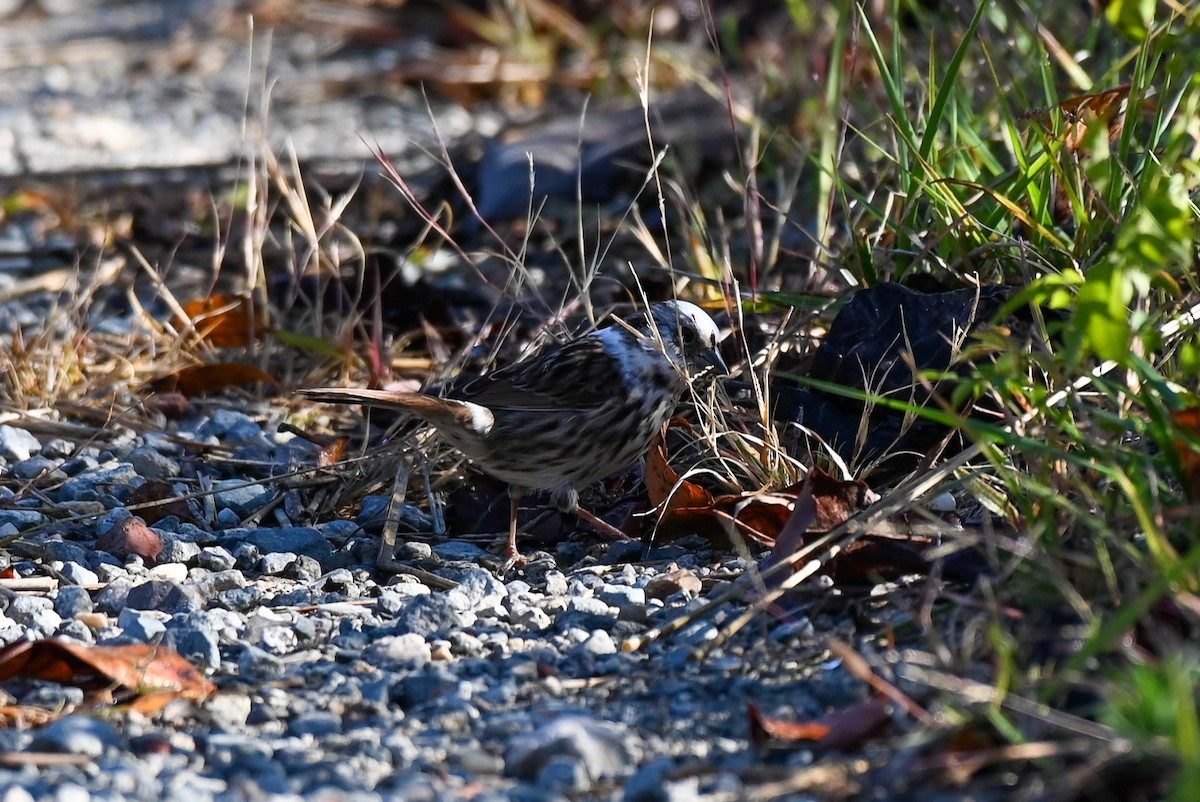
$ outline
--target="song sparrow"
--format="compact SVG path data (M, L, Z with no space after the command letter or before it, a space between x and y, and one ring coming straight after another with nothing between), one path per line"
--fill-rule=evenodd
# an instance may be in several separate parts
M517 505L523 494L550 489L555 505L611 532L620 533L578 506L578 490L626 467L643 455L686 391L691 380L713 369L724 375L728 371L716 347L720 332L711 318L699 307L686 301L666 301L625 321L620 321L458 386L442 397L416 393L340 388L312 388L298 391L312 400L403 409L422 417L486 473L508 484L511 501L508 546L509 565L521 558L516 546Z

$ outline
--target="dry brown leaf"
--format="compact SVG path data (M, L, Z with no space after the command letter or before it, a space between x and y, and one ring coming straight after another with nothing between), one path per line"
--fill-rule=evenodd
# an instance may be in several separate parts
M251 299L225 294L215 294L207 297L186 302L182 306L184 312L190 318L201 338L216 347L247 347L257 336L265 331L266 323L261 310L257 308Z
M1182 481L1190 499L1194 502L1200 502L1200 453L1184 438L1176 436L1175 445L1183 471ZM1181 432L1194 438L1200 438L1200 406L1172 412L1170 417L1172 425Z
M169 420L179 420L190 414L190 404L186 396L178 392L163 392L146 399L144 405L147 411L160 413Z
M344 456L350 441L349 436L339 436L327 442L322 446L317 458L317 464L321 467L328 467L341 461Z
M96 646L54 639L20 641L0 649L0 682L17 677L58 683L93 691L116 687L138 694L165 693L175 698L202 700L215 691L215 686L204 679L200 671L184 658L166 647L150 645Z
M766 716L753 704L749 705L751 740L760 746L771 741L782 742L815 741L823 747L845 752L858 749L890 720L890 707L886 700L879 698L872 698L832 713L815 722L792 722Z
M154 524L169 516L176 516L182 521L195 523L195 518L186 501L178 497L172 484L163 480L149 480L134 489L127 500L127 504L131 507L143 504L153 505L138 509L138 515L148 524Z
M188 366L155 380L151 385L153 389L159 392L177 392L188 398L218 392L232 386L248 385L260 382L277 387L281 385L277 379L256 367L239 363L219 363L217 364Z

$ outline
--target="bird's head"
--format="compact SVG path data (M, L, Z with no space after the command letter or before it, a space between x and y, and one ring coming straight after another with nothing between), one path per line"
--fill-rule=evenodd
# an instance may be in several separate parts
M665 352L682 372L690 378L694 378L710 370L716 376L727 376L729 371L719 352L718 344L720 332L713 320L703 309L687 301L671 300L656 304L651 308L652 330L645 333L652 337L661 338Z

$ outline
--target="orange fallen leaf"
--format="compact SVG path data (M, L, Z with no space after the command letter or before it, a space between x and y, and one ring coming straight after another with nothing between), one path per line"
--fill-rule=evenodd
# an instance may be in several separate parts
M219 363L218 364L187 366L160 378L151 383L152 388L159 392L177 392L186 397L193 397L218 392L232 386L248 385L260 382L278 387L278 380L256 367L239 363Z
M226 294L216 294L186 302L182 306L184 312L193 323L201 338L216 347L244 347L252 343L257 336L266 330L266 322L261 310L257 308L252 299Z
M350 438L346 436L338 436L323 445L317 457L317 464L322 467L328 467L340 461L343 457L350 442Z
M844 752L859 748L891 719L890 707L886 700L876 697L834 712L817 721L793 722L767 716L751 703L748 708L751 741L761 746L771 741L782 742L813 741L824 747Z
M1200 439L1200 406L1172 412L1170 418L1172 424L1184 437L1176 436L1174 442L1182 469L1181 479L1190 499L1200 503L1200 451L1186 439L1190 436L1193 441Z
M169 694L171 698L202 700L215 691L215 686L203 678L199 670L179 654L165 647L152 645L96 646L55 639L44 639L36 641L19 641L0 649L0 682L17 677L58 683L93 691L116 687L137 694Z

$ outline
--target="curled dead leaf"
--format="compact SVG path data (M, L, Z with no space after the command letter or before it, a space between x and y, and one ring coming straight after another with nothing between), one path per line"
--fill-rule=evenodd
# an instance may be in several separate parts
M215 691L215 686L206 680L198 669L177 653L165 647L152 645L100 646L53 639L19 641L0 649L0 682L14 678L33 679L78 687L88 692L117 688L134 695L167 694L164 704L174 698L202 700Z
M259 382L276 387L281 386L277 379L256 367L239 363L220 363L216 364L187 366L154 380L150 387L157 392L177 392L187 398L219 392L229 387L254 384Z
M258 335L266 330L265 316L252 299L226 294L216 294L187 302L181 307L191 321L202 339L218 348L245 347L254 341Z

